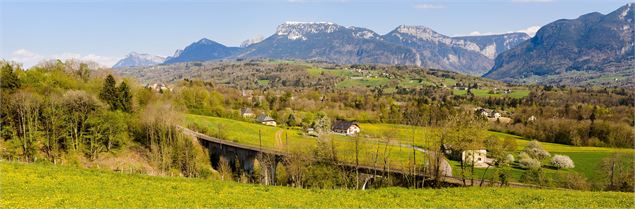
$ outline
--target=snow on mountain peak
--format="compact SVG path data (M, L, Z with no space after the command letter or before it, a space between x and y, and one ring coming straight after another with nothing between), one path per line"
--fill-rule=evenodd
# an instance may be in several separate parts
M143 53L131 52L124 58L116 63L113 67L114 68L130 67L145 66L155 65L163 62L165 59L164 57Z
M344 27L330 22L294 22L288 21L278 26L276 31L276 35L283 36L287 36L288 39L292 40L296 40L300 39L303 40L307 40L306 36L310 34L323 33L331 33Z
M254 44L258 43L264 40L264 37L259 35L259 36L254 37L246 40L241 43L240 47L247 47Z

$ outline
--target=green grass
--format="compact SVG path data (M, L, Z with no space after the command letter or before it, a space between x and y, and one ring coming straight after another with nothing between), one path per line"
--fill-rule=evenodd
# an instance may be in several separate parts
M173 177L159 177L131 174L124 174L107 171L91 170L62 166L1 162L2 197L0 201L0 208L66 208L70 207L87 208L242 208L301 208L395 208L399 207L412 208L588 208L634 208L633 193L605 192L589 192L565 190L549 190L506 188L465 188L421 189L389 188L370 190L314 190L272 186L267 186L210 180Z
M397 144L412 144L414 127L414 145L425 148L432 144L437 138L437 128L411 126L394 124L382 124L360 123L361 130L360 137L365 142L384 141L386 137L392 140L393 146L389 146L387 152L384 152L384 147L375 143L361 143L359 156L363 165L375 165L374 157L379 146L379 156L389 155L390 163L393 168L405 168L411 164L412 156L411 149L401 147ZM195 115L186 115L187 121L197 124L202 127L207 127L212 136L216 134L219 126L225 139L241 143L259 146L260 142L258 133L260 129L263 147L284 151L285 147L308 149L317 145L317 138L304 136L301 131L294 129L286 129L261 125L260 124L221 118ZM602 158L606 157L613 153L626 153L628 157L634 154L634 149L594 147L580 147L551 143L541 142L542 146L550 153L568 155L574 162L576 167L572 169L557 171L549 169L545 169L548 174L554 175L558 172L576 171L581 173L591 180L598 178L597 167ZM337 148L338 156L342 161L354 162L354 145L352 137L333 134L329 134L324 136L333 140ZM488 131L487 134L501 139L510 138L515 139L517 143L517 150L521 151L529 141L519 136L498 132ZM517 181L524 169L512 168L512 181ZM458 174L460 168L457 162L451 161L454 173ZM281 132L282 141L275 139L276 132ZM485 169L477 169L475 173L479 176ZM285 134L289 138L287 146L284 138ZM497 168L489 168L490 175Z
M268 85L270 81L265 79L261 79L257 81L259 85Z
M218 136L218 130L221 130L221 138L239 143L260 146L261 142L264 148L273 149L281 151L294 150L307 151L317 146L318 138L303 135L300 130L267 126L255 123L234 120L222 118L188 114L184 116L188 122L194 124L199 127L207 127L207 133L212 136ZM410 149L402 148L397 144L386 147L380 143L376 143L376 139L368 138L362 138L363 142L359 143L359 154L360 164L365 165L379 165L375 160L375 155L378 155L380 159L385 154L390 156L389 163L392 169L405 168L411 164L412 152ZM353 137L336 134L324 134L322 139L331 139L336 148L338 159L350 163L354 162L355 156L355 145ZM416 162L420 165L424 162ZM279 131L278 138L275 136Z

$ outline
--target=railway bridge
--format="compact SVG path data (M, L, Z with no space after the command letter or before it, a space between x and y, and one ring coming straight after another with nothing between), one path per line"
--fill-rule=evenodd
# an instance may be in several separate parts
M209 153L212 166L214 169L219 170L221 163L221 159L227 162L233 173L244 174L253 179L254 165L257 158L265 173L264 184L275 185L276 167L280 163L286 166L284 159L288 156L288 153L272 149L229 141L209 136L189 129L184 127L178 126L184 133L198 139L199 143L207 149ZM430 183L438 181L431 181L433 177L418 173L396 169L385 170L386 168L352 164L341 162L337 165L342 169L350 171L358 171L363 182L363 187L366 188L377 178L393 177L398 181L398 185L411 186L413 182L418 182L421 187L424 181ZM448 176L442 176L437 180L444 186L459 186L464 184L463 179L446 175ZM507 186L518 187L535 187L534 185L530 185L510 182ZM499 182L492 182L485 180L482 184L489 185L495 185ZM482 181L474 179L474 185L480 185ZM465 180L470 184L472 180Z

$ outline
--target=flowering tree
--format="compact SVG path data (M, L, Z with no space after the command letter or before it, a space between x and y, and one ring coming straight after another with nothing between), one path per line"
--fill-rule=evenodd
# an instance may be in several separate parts
M530 169L536 169L541 167L541 162L538 160L533 158L528 154L525 152L521 152L519 155L519 162L522 167Z
M551 163L554 167L555 167L559 169L564 168L574 168L574 162L571 160L569 156L563 155L556 155L552 158Z
M543 148L538 141L534 140L530 142L529 142L525 148L524 147L524 152L528 154L530 157L538 160L542 160L547 158L551 156L550 153Z

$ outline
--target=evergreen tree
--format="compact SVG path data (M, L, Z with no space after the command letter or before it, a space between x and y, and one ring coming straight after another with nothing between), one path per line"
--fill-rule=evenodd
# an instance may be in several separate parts
M126 82L122 81L118 88L118 108L121 110L125 112L132 112L132 94L130 93L130 89Z
M100 99L101 99L110 105L110 109L113 110L119 109L118 97L119 97L117 88L116 87L116 82L113 76L109 74L106 78L100 93L99 95Z
M1 72L0 83L0 87L3 89L13 90L19 88L20 86L20 82L17 76L13 71L13 67L9 64L5 64L2 68Z
M290 127L296 126L297 122L296 123L296 119L293 113L291 113L288 118L287 121L287 125Z

